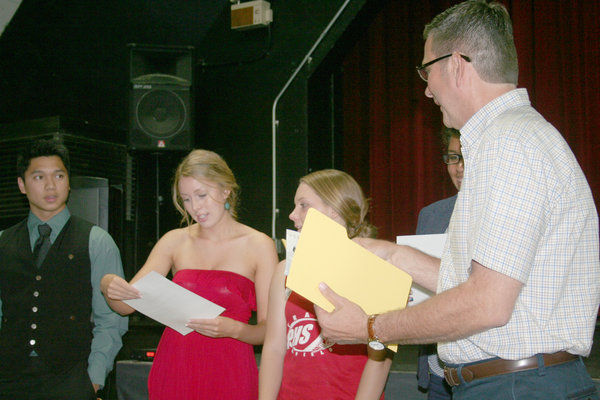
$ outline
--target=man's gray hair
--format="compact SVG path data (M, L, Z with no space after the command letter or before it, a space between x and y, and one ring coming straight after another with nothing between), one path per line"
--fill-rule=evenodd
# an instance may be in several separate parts
M489 2L485 0L468 0L452 7L437 15L430 23L426 25L423 33L424 41L431 37L431 48L436 58L454 52L458 52L469 57L479 75L485 82L518 84L518 64L511 19L505 7L497 2Z

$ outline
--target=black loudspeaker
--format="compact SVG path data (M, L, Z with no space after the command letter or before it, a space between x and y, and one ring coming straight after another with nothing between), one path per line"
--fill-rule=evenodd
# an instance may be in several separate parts
M193 99L192 95L193 81L193 46L164 46L129 44L130 68L129 125L128 146L136 150L188 150L193 148L194 131L193 126Z
M73 176L69 181L71 189L67 205L71 214L76 215L102 228L107 231L109 230L109 186L108 179L99 177Z

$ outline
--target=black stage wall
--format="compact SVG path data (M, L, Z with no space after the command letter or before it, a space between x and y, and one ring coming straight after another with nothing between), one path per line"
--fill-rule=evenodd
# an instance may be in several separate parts
M194 47L194 139L196 147L211 149L223 155L234 171L242 188L241 221L272 235L272 147L273 107L275 99L280 96L276 110L277 130L277 208L281 210L276 222L277 237L281 237L290 225L288 218L298 177L312 169L342 165L334 160L334 124L330 122L335 89L335 70L341 42L361 33L362 22L385 2L362 0L272 0L273 20L271 27L240 31L230 29L230 1L205 0L185 2L159 1L76 1L58 0L50 2L24 0L0 39L0 124L54 116L77 120L87 125L107 128L105 140L127 145L129 76L127 43ZM172 169L186 152L166 151L135 151L134 158L139 175L134 199L138 221L134 266L125 266L128 271L138 270L158 235L178 225L180 217L173 211L169 192ZM311 96L318 104L308 104ZM311 58L306 57L312 48Z

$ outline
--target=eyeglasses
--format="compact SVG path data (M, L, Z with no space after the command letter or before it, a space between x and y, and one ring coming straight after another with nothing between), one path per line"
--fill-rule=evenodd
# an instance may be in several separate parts
M439 61L447 58L452 56L452 53L445 55L437 58L431 61L416 67L416 69L420 77L426 82L428 81L428 76L429 72L426 68ZM460 55L465 61L470 62L472 62L471 61L470 57L460 54Z
M454 153L446 153L448 154L443 154L442 156L444 163L448 165L457 164L461 162L464 162L462 155Z

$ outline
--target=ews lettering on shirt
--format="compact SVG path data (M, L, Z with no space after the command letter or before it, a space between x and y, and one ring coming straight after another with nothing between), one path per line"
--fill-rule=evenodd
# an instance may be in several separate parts
M329 349L332 345L325 345L319 332L317 320L307 312L304 316L300 318L296 315L292 315L293 321L288 325L287 348L291 350L292 354L296 356L300 355L305 356L308 354L312 356L323 354L324 350Z

